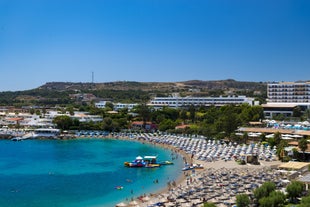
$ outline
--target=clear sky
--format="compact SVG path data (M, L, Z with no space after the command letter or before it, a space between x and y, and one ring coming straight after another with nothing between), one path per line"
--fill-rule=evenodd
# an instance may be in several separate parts
M47 82L59 81L74 82L92 82L92 72L94 72L94 82L125 81L150 81L163 82L193 80L221 80L230 78L242 81L287 81L310 80L310 0L304 0L0 0L0 91L33 89Z

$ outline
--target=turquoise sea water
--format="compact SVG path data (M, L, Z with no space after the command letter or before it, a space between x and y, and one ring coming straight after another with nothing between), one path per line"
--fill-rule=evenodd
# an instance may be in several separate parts
M127 141L104 139L80 139L63 141L53 140L31 140L16 142L5 140L0 140L0 202L2 207L9 207L13 206L26 207L45 207L43 206L56 207L68 206L81 207L114 206L115 204L128 199L134 198L144 193L151 193L167 186L167 182L177 178L181 175L182 161L181 155L174 161L174 165L157 168L127 168L123 166L124 161L130 161L139 155L158 155L159 160L171 160L171 151L150 145L132 141ZM122 190L115 189L116 186L123 186ZM153 183L158 178L158 184Z

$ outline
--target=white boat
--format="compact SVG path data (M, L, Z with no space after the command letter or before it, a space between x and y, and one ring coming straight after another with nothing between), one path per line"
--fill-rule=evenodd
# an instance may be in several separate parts
M15 141L20 141L24 139L21 137L15 137L10 140Z

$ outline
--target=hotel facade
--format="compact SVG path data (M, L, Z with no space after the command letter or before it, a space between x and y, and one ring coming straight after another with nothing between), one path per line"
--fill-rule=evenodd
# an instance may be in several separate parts
M239 105L244 104L248 104L253 105L254 103L254 99L252 98L247 98L246 96L242 96L214 97L189 97L191 96L185 97L174 96L172 97L156 97L152 99L148 105L153 107L156 108L168 107L175 108L183 107L192 105L195 106L221 106L230 104Z
M272 83L267 84L267 104L262 105L264 109L264 114L266 118L271 118L277 115L282 114L287 117L292 116L296 107L300 107L302 111L310 109L310 82L278 82Z
M310 104L310 82L282 82L278 83L271 83L267 85L268 102L277 103L302 103L306 104L306 103Z

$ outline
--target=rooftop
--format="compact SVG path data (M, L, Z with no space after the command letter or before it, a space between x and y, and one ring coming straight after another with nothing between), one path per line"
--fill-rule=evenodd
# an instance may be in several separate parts
M304 162L288 162L283 164L282 164L278 167L281 169L297 170L299 170L310 165L310 163Z
M268 108L266 107L273 108L293 108L297 106L298 106L298 104L292 103L266 103L268 104L264 104L260 105L264 108Z

